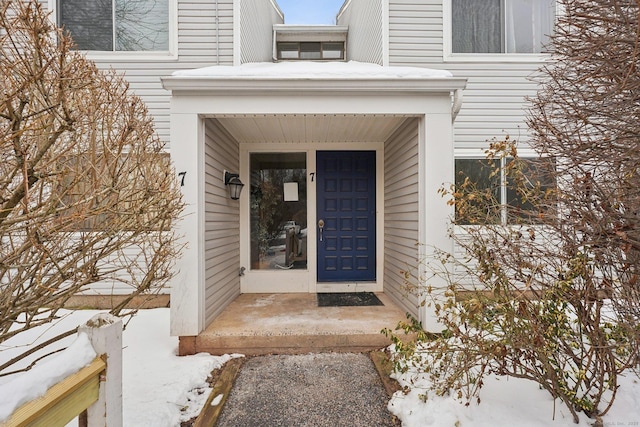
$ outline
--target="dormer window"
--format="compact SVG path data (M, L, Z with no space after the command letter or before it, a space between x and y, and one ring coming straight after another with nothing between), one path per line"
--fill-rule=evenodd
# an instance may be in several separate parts
M346 61L348 57L347 48L347 41L348 27L344 26L322 25L289 25L277 24L272 27L274 31L273 48L273 61Z
M344 60L344 42L279 42L277 45L277 60Z

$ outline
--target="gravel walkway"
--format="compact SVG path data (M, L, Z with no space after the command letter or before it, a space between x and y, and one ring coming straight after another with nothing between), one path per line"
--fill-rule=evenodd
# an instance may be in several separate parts
M386 409L388 398L382 383L372 362L367 354L324 353L301 355L281 355L250 358L243 365L217 423L219 427L278 427L291 426L326 427L347 426L352 427L395 426L392 416Z

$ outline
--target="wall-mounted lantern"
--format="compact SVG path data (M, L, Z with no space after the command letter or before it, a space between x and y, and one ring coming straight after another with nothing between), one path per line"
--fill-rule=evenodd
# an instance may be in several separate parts
M230 199L235 200L239 200L241 192L244 185L239 178L239 174L231 173L225 170L224 173L223 180L224 184L228 187L229 195Z

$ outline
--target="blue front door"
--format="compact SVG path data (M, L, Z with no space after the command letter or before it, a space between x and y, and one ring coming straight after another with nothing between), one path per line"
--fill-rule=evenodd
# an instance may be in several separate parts
M317 229L318 265L317 276L318 282L339 282L376 281L376 167L376 151L317 151Z

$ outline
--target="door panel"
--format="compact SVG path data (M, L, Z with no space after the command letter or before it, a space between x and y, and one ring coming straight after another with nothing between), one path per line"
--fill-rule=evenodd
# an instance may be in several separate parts
M376 281L376 190L375 151L317 151L317 206L318 282Z

